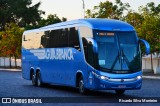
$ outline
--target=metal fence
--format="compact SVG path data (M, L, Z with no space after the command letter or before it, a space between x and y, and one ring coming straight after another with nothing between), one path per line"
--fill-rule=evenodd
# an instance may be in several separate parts
M143 58L142 61L142 68L144 71L148 71L148 72L152 71L151 60L151 58ZM153 65L153 70L154 74L160 74L160 58L154 58L152 59Z
M0 57L0 67L10 67L10 61L9 57ZM11 58L11 67L15 67L16 66L15 59L16 58ZM21 67L21 59L16 59L17 65L17 67Z

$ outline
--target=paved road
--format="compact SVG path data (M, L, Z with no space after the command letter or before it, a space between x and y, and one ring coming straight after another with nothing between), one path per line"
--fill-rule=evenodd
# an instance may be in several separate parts
M141 90L133 90L127 91L126 90L125 95L119 96L114 93L114 91L106 90L108 91L95 92L91 91L87 96L81 95L79 94L77 89L69 87L50 85L46 86L41 88L37 87L31 85L31 81L26 80L22 78L21 73L20 71L6 71L0 70L0 97L68 97L74 97L69 99L77 100L74 98L81 99L86 98L97 97L108 100L109 101L114 101L115 98L125 98L126 96L127 100L129 98L148 97L160 97L160 80L156 79L144 79L143 81L143 85ZM88 103L84 104L80 103L81 104L77 103L72 105L95 105L99 105L97 103L91 104L93 103ZM113 104L107 103L109 105L117 105L117 103ZM122 105L130 105L128 104L127 104L119 103ZM64 104L58 103L56 104L60 105L64 105ZM106 103L102 103L102 105L106 105ZM133 105L134 106L136 104L131 103L131 105ZM160 105L160 104L156 103L154 105ZM147 103L146 105L153 105ZM138 105L144 105L142 103ZM5 104L0 104L0 106L3 105ZM68 105L70 105L72 104L69 103ZM96 98L92 99L95 100L95 99ZM68 104L65 103L65 104L66 105ZM25 104L23 105L28 105L26 104ZM48 105L50 105L49 103Z

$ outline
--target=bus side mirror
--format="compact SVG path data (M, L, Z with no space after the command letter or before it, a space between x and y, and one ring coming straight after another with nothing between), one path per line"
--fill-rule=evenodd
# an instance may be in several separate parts
M141 39L139 39L139 45L141 41L145 46L146 50L146 53L147 55L150 54L150 47L149 43L145 40Z
M90 38L86 38L89 43L90 44L94 47L92 48L94 53L98 53L98 47L97 43L94 39Z

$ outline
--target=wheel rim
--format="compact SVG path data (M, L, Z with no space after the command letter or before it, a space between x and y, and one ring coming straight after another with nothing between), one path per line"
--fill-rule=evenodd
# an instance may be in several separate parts
M80 80L79 85L79 89L80 93L83 93L84 91L84 84L83 80Z
M41 85L40 82L39 76L38 78L37 85L40 86Z
M35 76L36 75L32 74L32 84L35 85Z
M37 80L37 85L40 86L41 86L40 75L40 73L38 73Z

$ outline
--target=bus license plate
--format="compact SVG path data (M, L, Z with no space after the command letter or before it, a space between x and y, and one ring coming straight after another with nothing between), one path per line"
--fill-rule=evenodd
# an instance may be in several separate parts
M126 88L126 85L119 85L118 88Z

